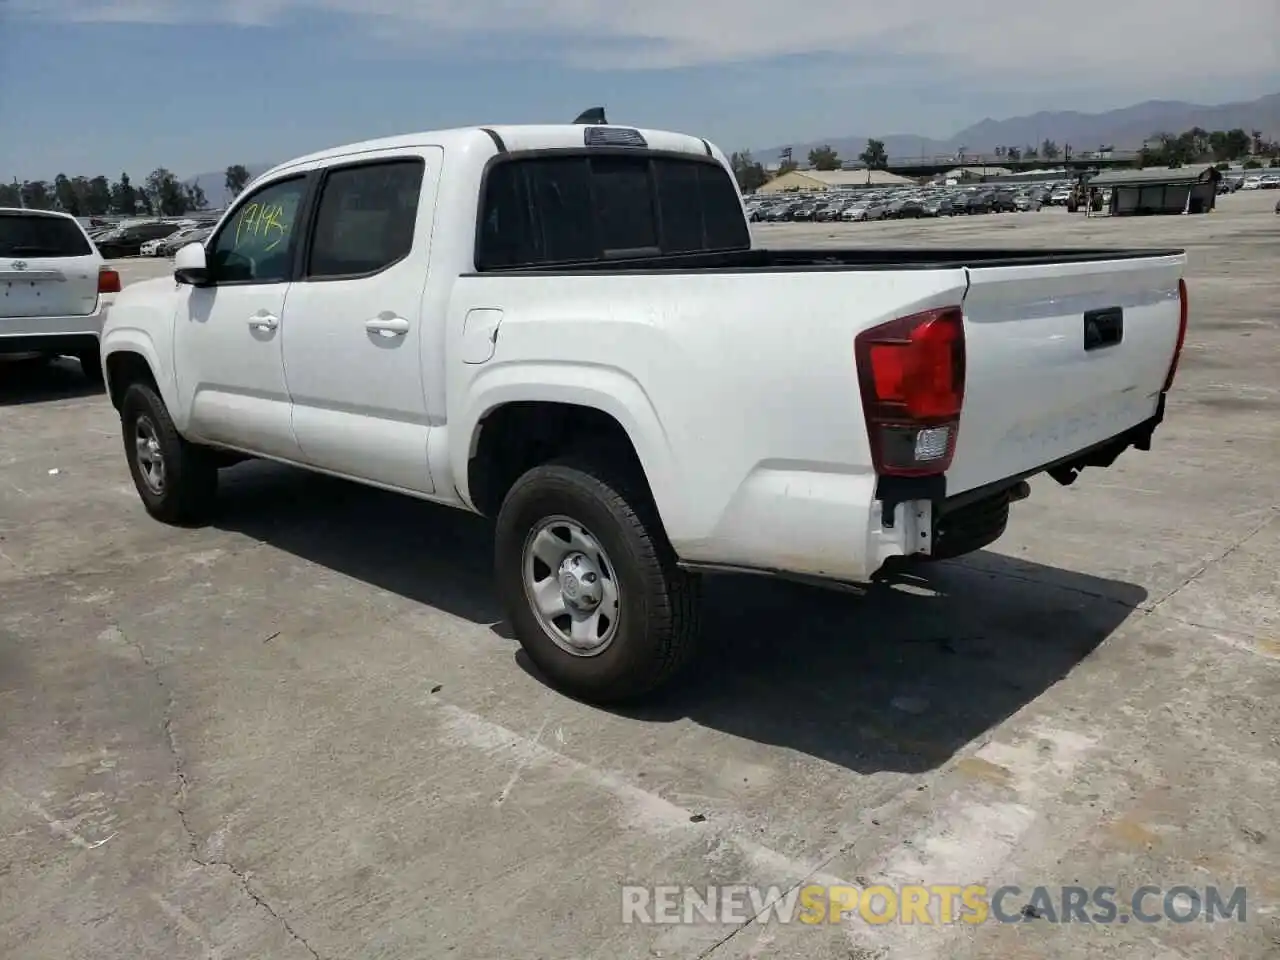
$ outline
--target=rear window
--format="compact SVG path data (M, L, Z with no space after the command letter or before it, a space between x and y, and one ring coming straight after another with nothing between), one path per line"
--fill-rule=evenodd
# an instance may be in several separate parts
M650 155L570 155L513 159L494 165L487 178L478 231L477 268L481 270L586 262L634 256L704 252L750 248L750 237L734 182L718 162Z
M93 252L90 244L79 226L74 220L62 217L0 212L0 257L77 257L89 255Z

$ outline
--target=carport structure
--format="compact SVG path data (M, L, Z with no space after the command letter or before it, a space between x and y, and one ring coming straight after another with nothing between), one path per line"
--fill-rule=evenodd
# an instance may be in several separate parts
M1112 189L1109 209L1110 215L1136 215L1204 213L1214 209L1220 172L1213 166L1208 164L1171 168L1152 167L1143 169L1105 171L1091 178L1086 185L1091 189Z

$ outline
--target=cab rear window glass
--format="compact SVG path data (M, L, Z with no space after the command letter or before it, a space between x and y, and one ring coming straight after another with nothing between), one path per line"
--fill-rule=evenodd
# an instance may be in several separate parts
M478 228L477 269L484 270L588 262L627 257L747 249L751 240L734 183L719 163L655 155L571 154L513 159L493 166L488 174Z
M20 258L25 257L76 257L90 255L93 250L78 224L68 218L15 213L2 213L0 217L0 257Z

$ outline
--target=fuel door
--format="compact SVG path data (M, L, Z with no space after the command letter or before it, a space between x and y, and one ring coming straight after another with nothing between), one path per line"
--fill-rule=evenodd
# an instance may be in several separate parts
M476 308L469 311L464 320L464 324L461 350L463 362L469 364L481 364L491 359L495 352L499 330L503 317L503 310L495 308Z

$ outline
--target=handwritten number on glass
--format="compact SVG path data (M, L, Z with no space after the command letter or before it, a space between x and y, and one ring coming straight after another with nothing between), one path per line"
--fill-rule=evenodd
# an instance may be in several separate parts
M256 201L247 204L237 220L235 242L238 247L243 239L263 243L263 252L269 252L287 240L289 229L283 205L279 203L261 203Z

